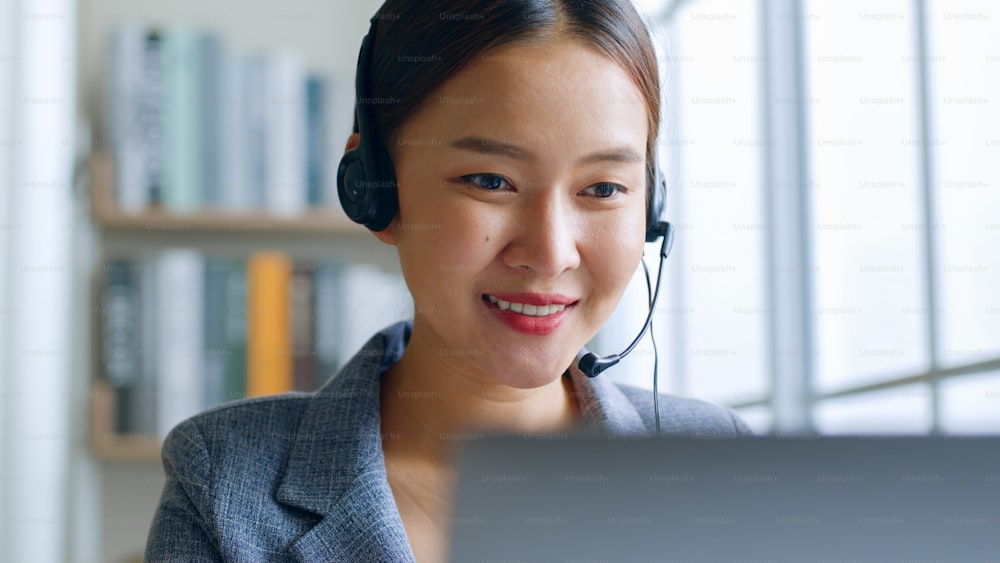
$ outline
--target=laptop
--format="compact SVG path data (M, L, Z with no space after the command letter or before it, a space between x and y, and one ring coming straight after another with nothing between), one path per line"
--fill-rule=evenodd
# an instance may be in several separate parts
M547 437L493 436L466 442L459 456L459 482L452 522L450 560L465 562L645 561L649 562L754 561L759 562L1000 561L1000 438L885 437L688 439L680 438L613 439L594 435L559 435Z

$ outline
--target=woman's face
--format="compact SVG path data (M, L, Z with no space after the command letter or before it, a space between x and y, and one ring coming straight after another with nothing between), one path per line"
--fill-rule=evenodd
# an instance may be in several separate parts
M402 270L415 303L415 335L436 363L488 384L499 383L518 388L534 388L554 381L571 363L578 352L610 316L642 256L645 226L645 150L647 135L646 106L639 91L621 68L590 46L569 39L534 43L516 43L481 55L429 96L421 110L403 124L391 149L396 166L400 212L395 222L378 237L398 247Z

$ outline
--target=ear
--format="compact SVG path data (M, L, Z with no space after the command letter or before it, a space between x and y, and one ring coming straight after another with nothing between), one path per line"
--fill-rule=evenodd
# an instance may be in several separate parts
M386 244L395 246L397 241L397 227L399 224L399 215L397 214L385 229L381 231L373 232L374 236L384 243Z
M349 137L346 144L345 148L345 152L347 152L356 149L360 144L360 133L352 133Z

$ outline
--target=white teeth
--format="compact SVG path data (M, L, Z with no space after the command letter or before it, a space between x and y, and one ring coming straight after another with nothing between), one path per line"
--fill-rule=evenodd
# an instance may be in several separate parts
M497 298L491 295L487 295L488 300L492 303L497 305L503 311L511 310L510 311L528 316L542 317L554 314L564 310L566 306L562 304L554 304L539 306L534 305L508 302Z

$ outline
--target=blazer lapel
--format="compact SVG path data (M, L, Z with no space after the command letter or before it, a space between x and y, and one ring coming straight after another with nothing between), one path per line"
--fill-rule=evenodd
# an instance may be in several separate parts
M379 415L381 373L402 355L410 326L400 323L373 337L351 361L314 396L304 414L276 493L277 500L287 505L319 515L323 518L290 545L290 550L299 561L348 561L361 559L375 561L413 561L413 555L385 473Z
M413 557L405 531L395 506L391 491L385 479L384 469L368 466L347 489L339 500L319 523L295 541L289 548L296 560L303 562L355 561L413 561Z

